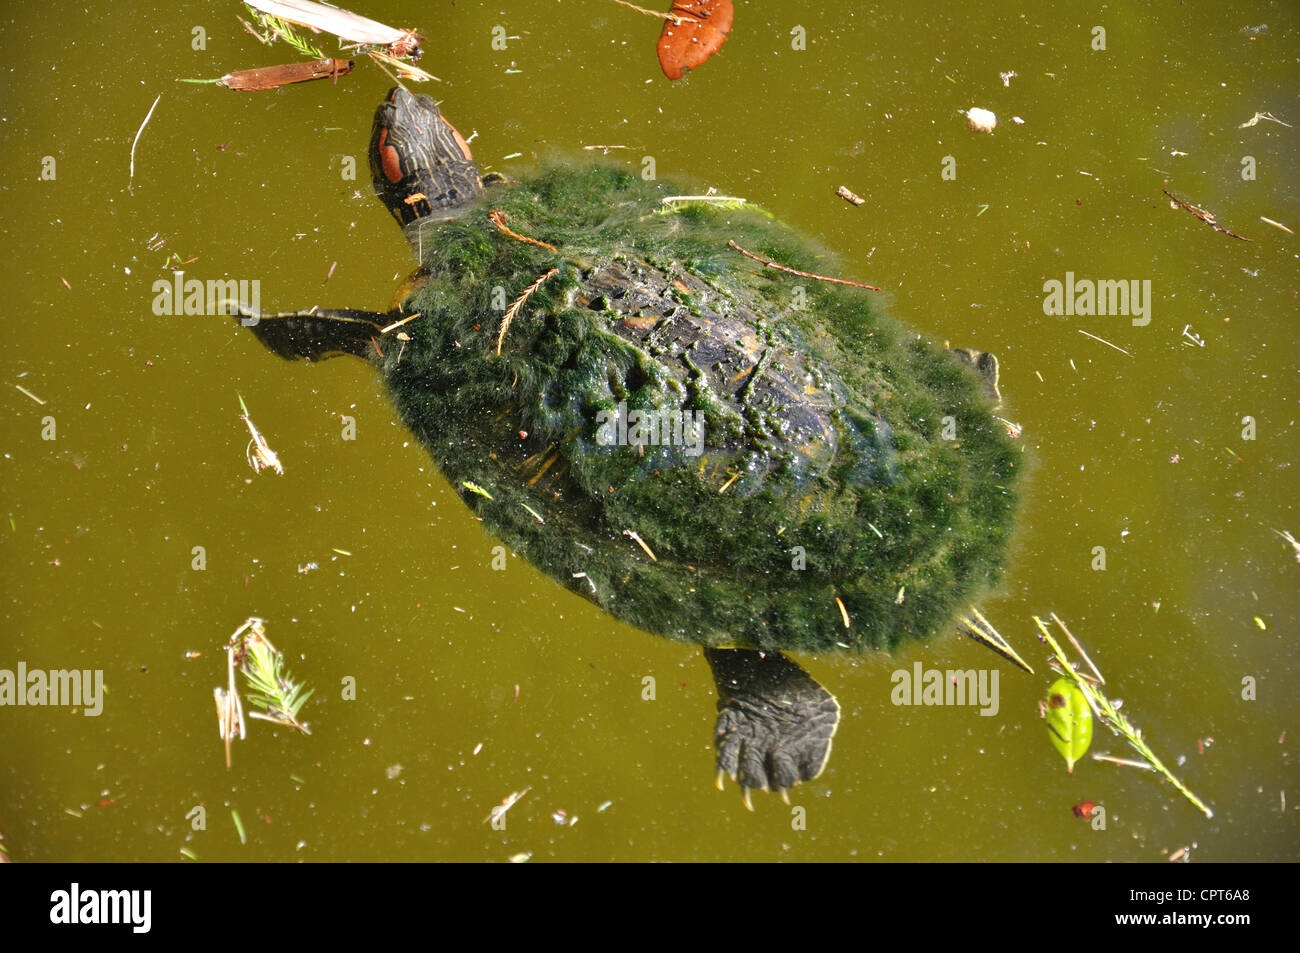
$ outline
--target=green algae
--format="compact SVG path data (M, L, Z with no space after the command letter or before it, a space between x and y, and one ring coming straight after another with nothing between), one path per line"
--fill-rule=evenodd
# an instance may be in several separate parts
M995 581L1012 523L1015 452L973 373L876 311L869 292L768 270L728 248L728 238L765 257L805 271L835 274L834 261L759 210L688 205L669 211L658 200L672 191L615 168L558 169L494 190L451 220L423 223L417 241L428 280L403 306L420 317L403 327L412 340L378 360L403 420L456 487L480 486L489 494L461 492L490 531L555 579L633 625L684 642L810 651L886 647L939 630L974 591ZM619 407L661 414L695 412L702 418L702 445L605 445L598 420ZM495 351L504 308L551 268L557 272L520 306L498 356ZM494 209L505 213L510 230L554 246L554 251L507 236L488 219ZM945 421L958 439L944 439Z

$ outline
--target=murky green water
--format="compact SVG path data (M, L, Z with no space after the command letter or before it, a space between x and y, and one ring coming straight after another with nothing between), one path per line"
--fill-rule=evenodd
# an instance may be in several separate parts
M365 152L373 109L390 83L368 62L344 80L247 95L172 81L292 59L241 34L233 4L13 7L0 24L1 250L10 342L0 359L3 415L0 668L102 668L108 693L97 719L58 708L0 708L0 827L14 859L181 859L185 847L204 860L620 859L1156 860L1185 845L1195 860L1294 859L1298 564L1272 528L1296 532L1296 238L1259 220L1261 215L1300 228L1295 128L1249 118L1261 111L1300 127L1297 13L1292 3L1025 6L995 0L959 14L950 3L741 4L724 52L686 81L669 85L657 70L654 21L602 0L479 5L375 0L360 12L428 34L426 67L449 81L434 91L485 165L509 173L592 144L627 145L610 159L757 201L841 253L842 274L886 286L889 311L932 339L997 351L1008 417L1023 426L1028 476L1013 560L983 610L1041 671L1031 678L955 634L903 655L803 660L840 699L845 715L825 775L793 793L807 829L774 797L757 797L754 814L712 786L713 683L697 651L623 627L521 563L490 570L493 543L397 424L374 376L357 361L288 366L221 318L155 316L151 286L175 252L189 277L259 280L263 307L383 306L412 259L367 182ZM1209 821L1150 774L1088 759L1068 777L1035 711L1049 681L1030 617L1055 610L1084 641L1156 751L1216 812ZM223 640L249 614L263 615L296 674L314 686L308 738L256 723L226 771L210 693L224 678ZM891 705L891 673L918 661L935 668L1000 668L1000 711ZM1075 277L1151 281L1151 319L1044 316L1043 284ZM286 463L287 475L249 478L237 393ZM1211 210L1243 243L1170 208L1161 187ZM993 136L970 133L959 113L977 105L1000 116ZM483 822L494 804L527 787L502 832ZM1107 807L1106 830L1093 830L1069 810L1086 799ZM135 151L134 195L127 190L131 140L157 94L163 96ZM1093 750L1127 755L1121 742L1100 730ZM843 183L868 201L854 208L833 194ZM341 440L341 414L356 418L356 440Z

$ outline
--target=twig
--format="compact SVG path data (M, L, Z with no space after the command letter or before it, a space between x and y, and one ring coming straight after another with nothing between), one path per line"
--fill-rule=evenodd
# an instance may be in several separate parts
M159 93L144 120L141 124L136 134L132 144L130 155L130 172L128 188L129 193L133 195L134 159L134 155L137 143L145 127L149 121L161 97Z
M1295 233L1292 229L1281 223L1260 215L1260 220L1265 223L1275 227L1288 233L1289 234L1294 235Z
M840 597L836 596L835 601L841 614L843 623L846 629L850 628L850 618L844 605Z
M1131 353L1106 340L1081 329L1077 329L1081 334L1098 341L1126 355L1131 356Z
M662 13L637 6L625 0L614 0L612 1L635 11L661 20L666 20L671 22L675 25L680 25L684 18L671 13L667 14Z
M646 543L635 531L625 529L623 533L637 543L653 561L657 562L657 558Z
M747 200L740 197L709 194L702 195L680 195L663 197L660 202L665 205L682 202L695 202L742 205L746 204Z
M1092 671L1096 678L1097 682L1104 685L1105 681L1104 677L1096 666L1060 618L1053 612L1049 616L1054 623L1062 630L1072 645Z
M390 324L380 330L381 335L385 334L421 316L420 313L415 313L403 319Z
M880 287L848 280L824 276L806 272L782 265L756 255L740 246L733 240L729 240L728 245L744 255L769 267L799 276L816 280L862 288L874 291L882 291Z
M975 607L971 606L968 614L959 618L959 622L970 636L994 652L1015 663L1028 672L1034 675L1034 669L1025 661L1020 656L1005 638Z
M1183 208L1205 223L1209 225L1217 231L1222 232L1236 239L1248 242L1253 241L1218 224L1214 214L1205 209L1179 199L1167 190L1162 189L1162 191L1176 207Z
M1096 760L1110 762L1125 766L1129 766L1149 771L1155 770L1151 765L1144 762L1120 758L1103 754L1093 753L1093 759Z
M504 338L513 319L526 300L539 289L542 284L557 272L559 268L551 268L524 291L514 302L503 318L496 347L496 353L500 356Z
M46 405L46 401L40 398L33 393L22 386L14 383L15 388L25 395L32 399L42 406Z
M1293 549L1297 562L1300 562L1300 542L1288 531L1280 531L1273 528L1271 531L1290 544Z
M555 252L558 251L555 247L547 243L516 233L504 224L508 219L507 213L499 209L493 209L489 215L489 219L496 228L508 236L516 240Z
M1266 113L1256 112L1252 118L1239 125L1238 128L1254 127L1261 119L1274 122L1289 128L1294 128L1289 124L1276 118L1270 113Z

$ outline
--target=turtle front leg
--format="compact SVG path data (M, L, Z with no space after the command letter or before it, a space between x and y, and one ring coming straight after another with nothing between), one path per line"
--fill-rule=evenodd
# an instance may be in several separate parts
M745 804L752 811L749 789L775 790L785 798L785 789L817 777L827 762L841 711L835 698L800 667L779 653L742 649L704 649L705 656L710 664L719 695L715 737L719 789L725 774L740 783Z
M317 361L342 354L346 354L367 360L380 355L378 340L384 329L401 317L353 309L320 309L272 314L259 314L241 304L236 306L238 323L247 328L272 352L287 360Z

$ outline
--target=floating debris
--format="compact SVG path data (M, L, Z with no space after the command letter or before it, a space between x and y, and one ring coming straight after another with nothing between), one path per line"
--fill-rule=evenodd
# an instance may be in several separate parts
M387 66L393 67L401 77L421 81L438 79L412 64L421 57L419 42L424 38L413 30L398 29L342 9L327 6L307 0L248 0L248 5L259 11L258 17L267 35L258 34L245 23L247 29L264 42L269 43L277 36L307 55L324 58L322 54L294 32L289 23L307 27L315 32L326 31L355 46L357 50L370 56L381 69Z
M285 471L276 454L271 449L266 440L250 419L246 406L241 395L237 395L243 412L240 417L246 424L251 434L252 438L246 447L246 459L255 473L259 473L264 469L271 469L278 475L283 475Z
M747 200L741 197L729 196L715 194L714 190L710 189L705 195L686 195L668 196L661 199L661 203L671 207L681 203L697 202L718 205L728 208L738 208L747 204Z
M1240 124L1237 128L1242 128L1253 127L1261 120L1267 120L1284 126L1288 128L1293 128L1291 125L1275 117L1270 113L1265 113L1257 112L1250 119Z
M15 384L13 386L19 391L33 400L42 406L46 405L46 401L40 398L30 391L21 385Z
M674 0L657 44L658 57L662 70L667 78L674 81L681 78L686 70L694 69L706 61L721 48L733 23L734 9L732 0ZM627 6L633 5L617 0ZM635 8L642 12L653 12Z
M488 816L484 819L484 823L491 821L495 821L499 818L503 818L508 811L531 790L530 786L523 789L512 793L502 800L501 804L493 807Z
M864 205L866 200L862 198L850 190L846 186L842 185L838 187L836 194L847 201L856 206Z
M142 132L152 116L161 97L159 93L138 130L133 141L130 153L130 171L128 189L129 193L133 195L134 159L135 149Z
M1092 757L1094 760L1108 762L1149 771L1156 770L1149 764L1144 762L1116 757L1104 754L1094 753Z
M968 615L961 617L959 621L966 633L996 653L1013 662L1031 674L1034 674L1034 669L1023 660L1010 644L978 610L972 606L968 611Z
M285 669L283 656L267 639L264 628L265 620L250 616L231 636L226 646L228 681L227 688L214 688L221 737L225 743L227 769L231 766L231 741L236 738L243 739L247 736L243 707L234 674L237 667L247 680L251 703L263 710L249 713L249 717L261 719L310 734L310 729L297 718L302 707L314 692L293 681Z
M1300 562L1300 544L1292 534L1288 531L1280 531L1274 529L1270 530L1291 545L1297 562Z
M351 60L323 59L311 62L301 62L234 71L215 81L216 85L239 91L260 91L274 89L281 86L329 78L336 79L350 73L355 63Z
M968 122L969 128L973 131L984 133L991 133L997 125L997 119L994 113L983 108L973 107L964 114Z
M1248 242L1253 241L1218 224L1214 214L1205 209L1193 204L1184 201L1167 190L1162 189L1163 194L1167 196L1171 203L1171 208L1182 208L1189 212L1203 222L1209 225L1217 231L1224 233L1236 239Z
M1081 694L1094 715L1114 733L1123 736L1151 767L1167 780L1208 818L1213 818L1213 811L1178 780L1156 756L1142 736L1119 710L1119 705L1105 696L1100 689L1076 669L1062 650L1041 618L1034 616L1033 620L1039 631L1041 640L1049 645L1055 656L1053 667L1065 676L1053 686L1052 691L1056 691L1059 684L1068 681ZM1068 630L1053 612L1049 617L1068 636ZM1089 666L1095 668L1080 649L1080 653ZM1077 646L1077 641L1070 636L1071 642Z
M1108 346L1126 355L1131 356L1130 352L1096 335L1081 329L1076 329L1082 334Z
M1001 423L1009 436L1013 440L1018 439L1022 436L1023 430L1022 426L1020 425L995 415L994 419Z

